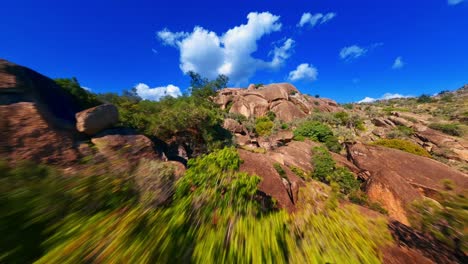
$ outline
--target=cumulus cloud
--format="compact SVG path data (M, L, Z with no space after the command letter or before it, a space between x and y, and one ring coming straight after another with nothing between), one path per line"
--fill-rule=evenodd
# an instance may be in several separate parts
M315 81L317 79L318 73L317 69L312 65L310 65L307 63L303 63L299 65L298 65L296 69L296 70L290 72L289 75L288 79L292 81L303 80Z
M180 52L180 69L185 73L189 71L194 71L208 78L214 78L220 74L227 75L231 81L237 84L243 83L247 83L249 78L258 70L265 69L274 69L279 67L290 55L294 46L294 40L287 38L281 46L275 47L273 51L268 54L273 57L270 62L251 56L257 49L257 41L267 34L281 30L282 25L279 21L280 17L267 12L260 13L252 12L247 15L247 23L231 28L221 35L198 26L194 28L193 32L170 32L167 28L157 33L158 38L166 45L176 47Z
M455 5L459 4L465 0L448 0L448 4L451 5Z
M403 61L401 56L398 56L395 60L392 66L393 69L398 69L402 68L405 64Z
M387 100L399 98L406 98L413 97L410 95L404 95L397 93L385 93L384 95L379 98L366 97L358 102L359 103L369 103L381 100Z
M313 14L307 12L302 15L300 21L297 26L302 27L308 24L312 27L313 27L318 24L323 24L329 21L335 17L337 13L330 12L326 14L325 15L321 13Z
M166 86L151 88L146 84L142 83L140 83L135 86L137 94L143 99L147 100L158 101L163 97L168 96L174 97L178 97L182 95L180 88L171 84L167 86Z
M341 59L347 60L351 59L355 59L360 57L367 53L368 50L366 48L360 47L356 45L351 45L353 46L350 46L342 48L339 54Z

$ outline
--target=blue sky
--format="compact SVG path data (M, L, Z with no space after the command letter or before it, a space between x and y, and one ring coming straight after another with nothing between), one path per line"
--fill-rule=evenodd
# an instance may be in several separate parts
M182 71L195 70L210 77L222 72L231 77L231 85L244 87L251 83L292 82L304 93L317 94L343 102L358 101L366 98L380 98L397 94L403 96L435 93L442 90L459 88L468 81L468 0L381 0L332 1L326 0L255 0L220 3L220 1L176 1L116 0L88 1L15 0L2 3L0 21L0 57L31 68L53 78L76 76L82 85L96 92L117 92L137 86L145 98L156 99L163 93L177 95L187 90L189 79Z

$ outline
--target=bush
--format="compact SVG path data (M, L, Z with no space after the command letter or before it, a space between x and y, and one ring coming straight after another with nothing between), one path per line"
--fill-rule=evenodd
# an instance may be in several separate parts
M438 130L446 134L454 136L463 136L463 131L460 125L453 123L449 124L437 123L432 123L428 125L430 126L429 127L433 129Z
M77 79L75 77L71 78L58 78L53 81L70 94L74 97L78 105L80 105L82 109L86 109L100 105L102 102L98 100L97 96L90 92L89 92L82 88Z
M424 94L422 95L417 98L417 102L420 103L429 103L433 102L433 98L430 95Z
M324 143L330 151L338 152L341 151L342 147L338 142L338 138L334 135L332 131L328 126L316 121L306 121L299 125L293 132L295 140L302 140L306 138L316 141Z
M322 182L329 184L334 182L338 184L340 192L346 195L360 188L360 182L356 178L353 173L346 168L342 167L337 167L336 164L328 150L322 147L314 147L312 150L312 160L311 162L314 169L312 176L316 179Z
M421 156L430 158L432 157L427 150L416 144L406 140L398 139L381 139L377 141L372 143L372 145L382 146L390 148L392 148L404 151L413 154Z
M425 199L417 201L412 204L412 213L410 216L410 221L412 225L423 232L430 234L438 240L449 246L457 252L466 252L468 249L468 232L466 228L466 224L468 221L468 216L467 212L468 206L468 199L462 194L457 194L452 191L442 192L437 202L431 199ZM450 187L454 187L452 184Z
M321 209L299 211L292 215L267 206L257 189L260 178L239 171L241 161L236 149L225 148L189 161L186 175L177 182L173 203L161 208L151 208L138 204L132 187L127 180L114 177L62 177L50 168L28 164L13 169L0 161L0 230L4 238L0 241L0 262L11 263L151 263L305 263L312 261L335 263L380 263L379 249L389 243L391 238L383 219L369 219L350 206ZM158 166L152 166L152 170L156 172Z
M255 124L255 130L257 135L262 136L268 136L271 134L274 124L268 117L259 117L261 118L257 118Z
M287 179L287 175L285 171L282 167L281 164L278 163L274 163L273 166L274 168L280 176L282 178L283 178Z

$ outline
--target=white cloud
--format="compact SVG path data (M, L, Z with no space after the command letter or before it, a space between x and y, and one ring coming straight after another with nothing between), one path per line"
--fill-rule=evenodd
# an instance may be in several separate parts
M281 47L275 47L272 53L273 54L273 58L271 62L271 66L275 67L279 66L287 59L291 56L291 50L293 49L295 42L292 38L288 38Z
M91 88L87 87L81 86L81 88L89 92L93 91L92 90Z
M310 24L311 28L318 24L323 24L329 21L335 17L337 13L330 12L326 14L325 15L321 13L313 14L307 12L302 15L300 21L297 26L302 27L306 25L306 24Z
M379 98L366 97L358 102L359 103L369 103L374 102L380 100L387 100L399 98L406 98L413 97L410 95L404 95L397 93L386 93Z
M367 53L368 50L366 48L360 47L356 45L351 45L353 46L350 46L342 48L339 54L341 59L355 59L362 56Z
M171 84L167 86L166 86L151 88L146 84L142 83L140 83L135 86L137 94L143 99L147 100L158 101L163 97L168 96L174 97L178 97L182 95L180 88Z
M448 0L448 4L451 5L455 5L459 4L465 0Z
M395 60L392 66L393 69L398 69L402 68L405 64L404 61L403 61L401 56L398 56Z
M329 21L335 17L336 17L336 13L334 13L330 12L330 13L325 14L321 22L321 24L323 24Z
M207 78L214 78L220 74L226 74L234 84L247 83L249 78L258 70L265 69L275 69L282 65L283 63L291 54L294 42L292 39L287 39L281 47L277 47L269 54L273 56L272 61L267 61L257 58L251 56L257 49L257 41L267 34L281 30L282 25L279 21L279 17L267 12L260 13L252 12L247 15L247 23L232 28L221 35L198 26L191 33L183 32L170 32L167 28L157 33L158 36L164 44L176 47L180 52L180 69L185 73L189 71L194 71Z
M303 79L305 80L314 81L317 79L318 72L316 68L312 65L309 65L308 63L304 63L297 66L296 70L290 72L289 75L288 79L292 81L295 81Z
M157 35L160 40L161 38L161 40L164 45L174 46L178 45L177 44L180 40L188 35L188 33L184 32L174 32L176 33L171 32L166 28L161 31L157 32Z

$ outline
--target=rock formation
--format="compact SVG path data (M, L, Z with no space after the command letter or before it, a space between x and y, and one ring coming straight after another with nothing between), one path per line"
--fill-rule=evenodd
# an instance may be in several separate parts
M84 133L88 135L92 135L96 134L101 131L114 125L118 122L119 116L117 108L113 105L109 104L104 104L91 108L87 109L76 114L76 119L77 121L76 126L78 131Z
M262 86L256 89L251 84L248 89L238 88L230 88L222 89L213 100L223 109L229 109L229 113L235 113L243 115L246 117L257 117L265 115L269 110L276 114L277 118L283 121L288 122L298 118L302 118L316 110L324 112L333 112L342 110L337 103L329 99L315 98L301 93L293 85L286 83L280 83Z

